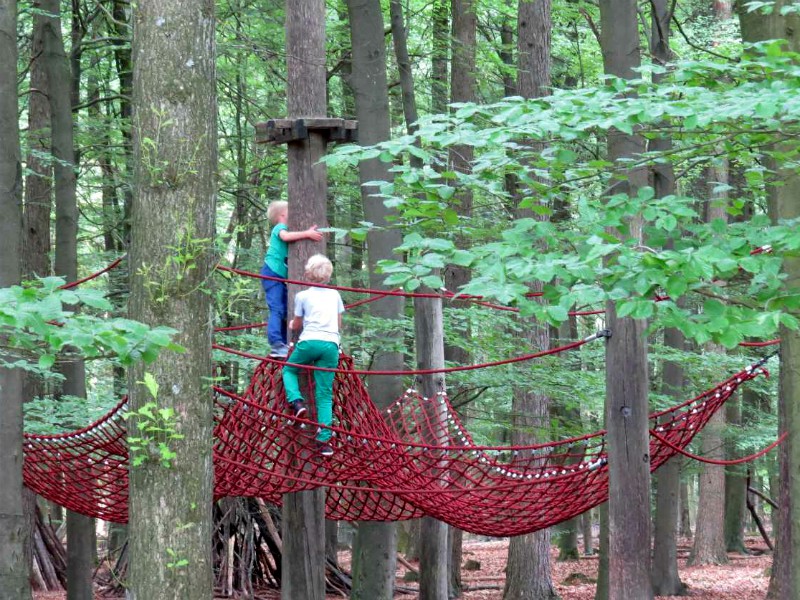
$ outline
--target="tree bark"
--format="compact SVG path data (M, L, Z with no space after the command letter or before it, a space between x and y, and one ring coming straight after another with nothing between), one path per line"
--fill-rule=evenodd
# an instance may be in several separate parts
M673 457L657 471L656 508L653 541L653 557L652 572L654 593L658 595L682 595L686 589L679 576L677 558L678 510L679 506L681 457ZM671 18L670 3L666 0L652 0L651 5L651 21L650 50L656 62L662 66L668 65L672 59L670 47L670 30ZM665 361L663 366L662 393L677 400L681 398L685 374L679 362ZM652 183L656 198L663 198L675 194L675 175L671 163L653 165L652 170ZM681 332L673 327L664 332L664 346L683 351L685 341ZM651 139L648 146L651 151L658 152L668 151L672 146L672 137L665 136ZM666 75L659 73L653 75L654 83L659 84Z
M655 595L683 595L687 588L681 581L678 571L677 552L678 516L679 504L681 456L675 456L657 470L656 513L653 540L653 587ZM680 363L673 361L665 361L663 367L662 393L678 400L682 397L684 378L683 368ZM683 351L685 341L681 331L675 328L667 328L664 335L664 346Z
M0 487L0 589L7 600L29 600L31 596L29 573L30 565L26 555L26 537L30 532L24 511L22 470L23 456L22 374L20 370L0 367L0 445L5 449L0 454L0 479L4 483ZM22 176L18 118L17 61L17 4L15 0L0 0L0 62L7 67L0 69L0 138L3 142L0 146L0 213L3 217L0 221L0 287L6 287L20 283L20 260L22 221Z
M325 28L325 4L323 0L296 0L286 4L287 92L287 109L289 118L308 117L324 117L326 113ZM324 559L324 489L283 495L283 522L286 532L282 557L282 570L281 595L284 600L304 599L311 600L323 600L325 592ZM326 195L327 191L326 168L320 161L325 152L325 140L321 133L311 131L307 139L288 144L288 197L290 205L289 229L300 230L316 224L321 227L326 225ZM289 278L302 279L305 263L311 255L325 251L325 242L302 241L291 244L289 255ZM296 286L289 286L289 309L291 314L294 298L297 291Z
M62 39L60 2L56 0L42 0L40 6L48 14L43 25L43 57L47 75L51 122L51 144L52 148L56 213L55 248L55 273L69 281L77 280L77 252L78 222L76 160L75 154L72 109L72 78ZM67 510L67 600L90 600L93 596L92 582L94 543L94 520ZM61 369L64 379L62 394L86 399L84 362L77 360L66 364Z
M448 25L449 17L449 11L448 0L432 0L432 28L431 33L433 49L431 59L431 108L433 113L446 113L448 80L448 56L450 29Z
M447 524L430 517L423 517L421 525L420 574L419 600L448 600L448 561ZM421 369L435 369L444 367L443 319L441 299L414 298L417 366ZM443 374L420 376L421 390L424 397L435 399L439 393L445 391L445 379ZM439 402L426 403L427 410L437 411L430 419L445 419ZM428 440L430 444L442 443L443 440Z
M390 118L386 66L386 55L383 16L379 0L348 0L348 6L352 52L352 74L350 80L355 98L356 113L359 123L359 144L370 145L390 139ZM394 595L396 560L397 530L396 523L360 522L353 545L353 583L352 598L368 600L390 600ZM371 289L382 288L382 277L377 271L377 261L396 257L392 251L401 244L402 238L400 230L387 227L390 211L385 207L376 187L364 185L371 181L392 181L388 164L376 159L362 161L359 166L362 202L366 220L378 226L377 230L369 231L367 241L369 281ZM402 394L402 381L398 378L371 376L367 383L373 403L381 410L387 407ZM383 370L402 370L403 354L391 348L402 338L402 327L395 326L391 335L395 341L387 343L388 350L378 351L373 359L373 368ZM404 303L401 297L392 297L369 305L370 315L378 319L392 321L401 318Z
M452 26L451 102L455 103L475 101L476 70L476 38L477 22L474 0L451 0ZM450 549L448 556L450 598L460 597L462 591L461 569L463 532L454 530L448 536ZM450 168L456 173L471 174L474 151L472 145L456 145L449 152ZM474 197L468 187L457 191L454 197L456 204L455 209L464 226L469 229ZM444 273L445 288L456 292L470 280L469 268L449 264ZM467 364L470 359L470 353L461 347L450 344L445 344L445 360L457 364ZM456 242L459 247L465 246L466 240L460 235ZM470 338L469 329L461 334ZM454 394L460 391L456 388Z
M28 104L28 139L29 153L26 160L27 174L25 178L24 237L23 270L27 276L50 276L50 221L52 205L51 167L40 159L41 155L50 151L50 106L44 55L44 27L47 17L37 13L33 18L33 31L30 70L30 83L31 91Z
M788 438L778 448L779 476L777 530L775 543L776 547L771 574L768 597L782 600L796 597L800 589L800 506L800 479L796 475L800 466L800 444L797 439L800 425L800 333L782 327L780 331L780 356L781 366L779 384L779 433L789 432ZM787 48L793 52L800 50L800 17L795 13L780 15L781 8L789 4L786 0L778 0L769 16L757 11L748 14L743 3L739 3L739 16L743 40L750 43L770 39L783 39L787 41ZM770 218L774 221L796 218L800 213L800 178L790 169L781 169L770 159L767 166L777 172L774 180L784 182L781 186L767 185ZM784 260L787 293L797 293L797 282L800 275L800 258L787 256Z
M724 564L728 562L725 539L725 467L705 463L701 465L698 508L694 543L688 565ZM715 194L712 189L719 182L727 184L728 178L727 161L722 161L708 170L708 185L712 188L707 205L707 222L721 220L727 224L727 193ZM720 410L713 415L702 432L702 455L718 460L724 459L724 448L722 436L725 428L725 412ZM724 354L724 347L709 344L707 351Z
M523 1L518 6L518 33L517 46L518 68L517 88L520 95L526 98L535 98L550 94L551 32L551 0ZM541 530L528 535L512 537L509 544L507 574L503 595L504 600L546 600L558 597L552 582L550 563L550 530ZM550 399L545 395L515 386L513 390L512 407L512 445L531 444L541 440L545 431L549 431L550 412ZM530 333L525 338L528 347L543 350L551 346L548 326L528 323ZM515 211L516 218L537 218L532 211L516 206Z
M606 323L612 334L606 349L606 418L609 471L609 599L614 600L646 600L653 597L650 573L650 492L648 416L648 379L646 323L629 318L617 318L615 304L608 302ZM636 0L604 0L600 3L601 25L601 47L605 72L623 78L639 77L635 70L640 64L640 55ZM638 156L645 150L642 137L613 130L608 132L608 159L616 164L619 159ZM610 193L633 193L646 182L646 173L633 171L628 173L628 179L614 186ZM640 226L635 219L630 223L631 237L641 238Z
M598 507L599 521L598 575L594 599L597 600L609 600L609 527L608 502L602 504Z
M745 465L732 465L725 468L724 532L726 551L747 554L744 542L744 526L745 518L747 478ZM726 419L727 423L737 428L741 426L742 399L737 396L726 401ZM726 448L726 454L728 458L735 458L737 454L735 444L727 443ZM747 388L742 394L746 394L751 388Z
M164 354L146 367L138 364L129 371L129 400L132 413L153 400L161 408L174 410L175 416L166 425L183 439L154 439L142 453L144 463L130 468L130 566L129 599L212 598L211 550L213 471L212 459L213 401L208 379L211 373L211 279L215 258L214 246L216 199L217 145L214 3L209 0L191 3L174 0L140 0L134 9L133 80L134 199L131 216L131 290L129 309L132 318L150 325L163 325L176 329L175 341L186 349L180 357ZM165 468L154 445L163 440L178 456ZM146 370L159 385L155 400L142 383ZM129 431L136 431L140 416L129 419Z

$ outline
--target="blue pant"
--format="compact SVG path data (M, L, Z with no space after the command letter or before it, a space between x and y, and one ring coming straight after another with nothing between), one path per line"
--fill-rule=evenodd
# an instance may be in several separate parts
M287 288L284 282L262 279L262 285L265 291L266 299L266 303L269 309L269 314L267 331L268 341L273 348L284 346L287 344ZM261 268L261 274L267 276L280 277L265 265Z

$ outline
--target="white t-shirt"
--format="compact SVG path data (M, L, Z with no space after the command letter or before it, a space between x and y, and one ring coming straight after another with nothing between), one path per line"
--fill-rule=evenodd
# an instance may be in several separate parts
M333 289L312 287L297 294L295 298L294 309L295 316L303 318L303 330L298 341L309 340L330 341L338 345L340 341L339 326L338 322L340 313L344 313L344 307L342 299L338 291Z

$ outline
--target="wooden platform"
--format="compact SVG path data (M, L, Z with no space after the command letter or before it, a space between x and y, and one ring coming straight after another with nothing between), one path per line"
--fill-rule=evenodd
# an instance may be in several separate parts
M308 139L309 132L322 133L328 142L356 142L358 138L358 121L339 118L299 118L297 119L274 119L256 124L256 142L261 143L283 144Z

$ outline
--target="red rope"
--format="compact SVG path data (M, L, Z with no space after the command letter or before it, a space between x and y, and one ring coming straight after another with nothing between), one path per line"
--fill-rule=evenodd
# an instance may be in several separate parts
M344 306L349 309L383 299L388 296L394 296L418 298L434 298L447 299L455 301L469 301L492 309L513 312L519 312L518 308L501 305L483 301L482 296L472 295L460 295L447 290L442 293L432 293L404 292L398 289L390 290L382 290L315 283L269 276L233 268L218 265L216 269L249 277L268 280L277 281L299 285L333 289L341 291L370 294L374 297L363 299ZM121 256L104 268L76 281L64 284L60 289L71 289L92 280L117 267L126 256ZM265 327L267 323L260 323L216 328L215 331L234 331ZM762 342L741 342L738 346L747 347L765 347L780 343L779 338ZM569 316L588 316L604 314L606 309L569 311ZM754 249L750 254L768 253L772 251L770 246L765 246ZM544 295L540 292L530 292L525 297L538 297ZM654 302L668 300L669 296L656 296Z
M346 286L341 286L276 277L229 267L218 265L218 270L258 279L283 282L288 284L337 290L341 291L383 296L396 296L416 298L447 299L465 301L471 301L482 300L483 296L455 294L447 291L443 293L427 292L406 292L399 290L383 290ZM542 296L543 292L530 292L525 297L537 297Z
M240 351L213 343L212 348L228 353L264 362L292 366L307 370L315 370L357 375L395 375L399 376L412 375L424 375L465 371L522 362L558 353L580 347L590 341L598 338L597 334L583 339L555 348L496 361L469 365L464 365L434 369L394 370L369 370L332 368L292 363L269 357L266 357Z
M731 466L753 461L769 452L783 442L789 432L784 432L780 437L768 446L753 454L738 459L726 460L720 460L708 458L694 454L674 444L667 439L651 429L649 433L659 441L667 446L674 451L679 453L689 458L703 463L721 466Z
M104 268L86 277L60 286L60 289L68 290L94 279L111 270L118 266L123 261L124 256L117 259Z
M766 341L758 342L743 342L739 343L739 346L744 347L765 347L774 345L779 344L781 340L779 339L774 339Z

